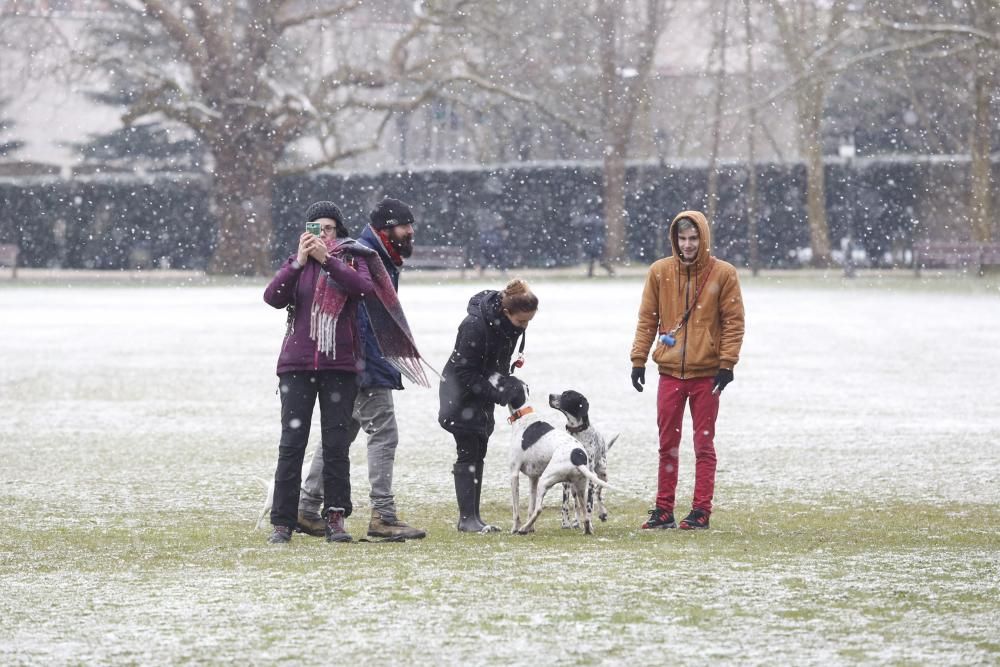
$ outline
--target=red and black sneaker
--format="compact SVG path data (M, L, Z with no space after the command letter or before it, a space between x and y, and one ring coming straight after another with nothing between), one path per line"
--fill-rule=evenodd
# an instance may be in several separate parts
M693 509L686 518L681 521L679 525L680 529L684 530L705 529L709 529L709 514L703 510L697 509Z
M658 508L649 511L649 518L646 522L642 524L641 529L662 529L677 528L677 524L672 512Z

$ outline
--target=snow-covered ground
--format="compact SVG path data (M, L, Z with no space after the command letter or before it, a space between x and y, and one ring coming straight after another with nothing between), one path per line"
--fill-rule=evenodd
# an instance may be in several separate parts
M0 491L6 512L2 531L0 657L3 662L153 662L299 659L321 648L303 636L256 651L246 632L281 636L278 617L304 613L287 600L254 597L243 579L217 580L218 563L201 553L185 571L158 581L153 591L126 559L108 571L67 577L50 546L41 547L31 573L18 572L33 545L11 539L11 528L28 519L39 532L84 525L103 530L144 525L185 512L252 527L274 459L278 433L275 361L284 326L284 313L263 305L261 285L225 287L0 287ZM724 393L717 435L719 462L716 527L725 532L725 510L785 501L821 507L832 498L856 503L859 516L874 522L880 501L934 506L995 506L1000 502L1000 296L982 289L883 288L744 278L748 330L734 382ZM628 354L642 282L634 277L611 281L557 280L534 283L542 308L528 330L524 377L536 397L573 387L589 396L594 422L621 437L609 456L610 476L632 505L652 498L655 478L655 391L638 394L630 387ZM601 629L588 615L559 625L559 592L540 596L549 609L523 609L500 583L484 596L452 590L466 573L437 573L432 580L396 582L416 598L454 592L453 601L410 610L394 640L426 642L437 662L524 662L547 645L531 628L578 638ZM721 614L719 638L672 634L671 657L699 665L716 658L741 663L845 661L851 656L824 642L824 619L799 620L766 614L787 576L808 581L832 576L824 559L811 559L728 582L725 575L751 566L737 560L703 575L716 582L714 603L702 602L706 614ZM396 482L401 507L451 507L453 442L436 424L437 392L413 387L396 396L401 433ZM915 652L890 642L871 654L871 641L886 641L870 626L853 638L860 655L894 661L986 662L998 659L998 606L990 614L947 616L965 628L926 628L935 640L918 636L934 616L906 616L900 632L914 632ZM440 370L470 295L500 282L405 283L400 294L422 352ZM628 641L596 636L580 650L554 639L552 658L586 663L588 651L605 651L596 660L657 664L656 612L615 608L634 591L606 591L594 615L613 614ZM339 641L352 659L361 659L379 624L365 610L391 615L404 602L379 599L377 578L331 606L304 593L315 632L329 630L327 614L342 609L354 625L337 625ZM573 582L558 553L533 564L539 572L506 571L507 550L483 548L483 566L496 578L547 576ZM491 443L486 474L486 501L501 507L509 500L503 420ZM587 573L628 566L628 554L598 535L607 549L586 549ZM843 590L892 595L906 585L848 575ZM353 450L356 507L366 513L364 447ZM986 589L997 589L998 551L967 555L981 564ZM717 606L737 595L754 630L748 634ZM474 619L490 646L479 657L457 618ZM685 435L679 496L690 495L690 435ZM222 607L242 623L237 630L207 612ZM67 562L86 553L86 545L65 544ZM936 650L953 629L954 653ZM663 557L683 568L684 548ZM434 569L415 551L413 569ZM332 648L319 661L339 663ZM980 643L961 643L962 631ZM157 557L133 545L143 559ZM671 593L687 600L692 590Z
M758 485L793 496L814 496L832 492L959 503L1000 501L1000 402L995 395L1000 387L1000 299L996 294L943 291L817 288L746 281L747 334L734 382L723 396L717 439L722 480ZM259 287L85 287L57 288L0 289L0 341L4 447L11 447L10 436L50 438L65 429L77 434L189 434L193 438L239 438L249 454L247 473L268 477L278 406L273 369L284 326L284 313L263 305ZM542 306L527 335L527 364L520 372L536 397L574 387L590 397L595 421L622 435L612 460L616 479L639 493L651 490L647 469L655 446L655 390L638 394L630 387L628 357L641 285L633 281L557 281L535 285ZM404 284L400 295L423 354L438 370L444 365L469 296L491 283ZM452 456L450 438L436 426L437 391L413 387L396 396L404 448ZM422 494L448 494L445 482L424 488ZM494 466L498 487L503 476Z

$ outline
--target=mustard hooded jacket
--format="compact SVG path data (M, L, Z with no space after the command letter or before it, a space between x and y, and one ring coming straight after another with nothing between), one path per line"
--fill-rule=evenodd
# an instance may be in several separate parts
M684 211L673 219L669 231L673 255L656 261L649 268L639 309L638 322L630 355L632 367L644 367L651 346L655 344L652 355L660 373L682 379L714 376L720 368L732 369L738 361L744 333L744 309L737 273L731 264L711 256L711 234L706 216L699 211ZM677 222L684 217L690 219L698 230L700 242L695 261L688 265L681 263L677 237ZM672 347L659 343L659 334L669 332L680 324ZM682 324L682 318L690 305L691 311L687 321Z

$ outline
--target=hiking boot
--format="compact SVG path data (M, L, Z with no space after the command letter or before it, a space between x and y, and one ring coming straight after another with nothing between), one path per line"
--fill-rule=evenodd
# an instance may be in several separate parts
M272 532L267 541L269 544L285 544L291 542L292 529L286 526L275 525Z
M426 537L426 531L412 527L397 518L392 518L386 519L376 510L372 508L370 521L367 533L369 537L387 538L420 539Z
M693 509L686 518L679 523L679 528L684 530L705 529L709 529L709 514L703 510L699 509Z
M300 509L298 513L297 520L296 531L313 536L317 536L321 537L325 535L326 523L318 513L305 511Z
M649 519L641 525L641 529L668 529L677 528L677 524L674 517L673 513L659 508L655 508L649 511Z
M325 532L327 542L352 542L352 537L346 532L344 522L345 520L343 508L330 508L327 513L327 518Z

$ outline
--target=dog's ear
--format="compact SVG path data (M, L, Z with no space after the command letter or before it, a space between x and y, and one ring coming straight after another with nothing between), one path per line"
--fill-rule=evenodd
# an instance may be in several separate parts
M527 401L527 385L522 383L511 384L509 407L516 410L524 406Z

